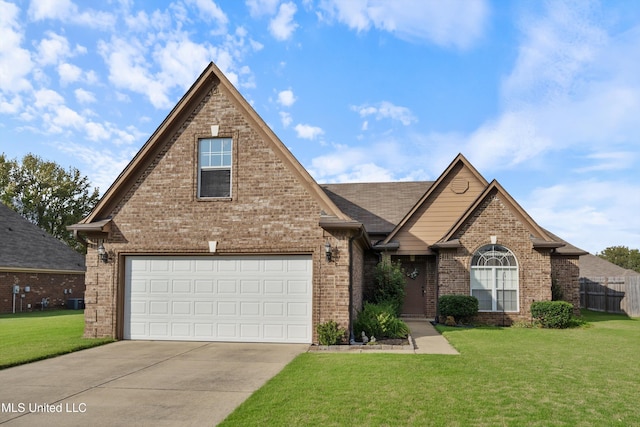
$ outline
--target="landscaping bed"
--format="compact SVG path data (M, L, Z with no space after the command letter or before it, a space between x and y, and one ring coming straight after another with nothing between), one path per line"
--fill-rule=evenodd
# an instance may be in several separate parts
M314 345L310 346L309 351L316 352L316 351L321 352L323 351L328 352L347 352L351 351L356 352L364 352L372 350L383 350L406 351L411 351L415 349L415 343L412 337L410 335L406 338L380 339L373 344L369 343L365 344L360 343L354 344L332 345Z

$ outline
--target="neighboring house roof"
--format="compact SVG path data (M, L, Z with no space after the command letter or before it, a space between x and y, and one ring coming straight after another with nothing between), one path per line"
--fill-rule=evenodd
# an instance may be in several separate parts
M344 214L322 190L308 172L289 151L276 135L224 75L215 64L211 62L148 140L105 193L93 211L78 224L72 225L69 229L75 231L91 231L104 232L105 223L101 222L121 199L122 195L133 185L138 177L142 174L164 145L169 137L175 133L209 91L217 87L242 111L255 130L261 133L265 141L269 142L275 154L299 177L301 182L322 208L324 216L334 217L339 220L351 222L350 218Z
M610 262L598 256L587 253L587 254L580 256L579 264L580 270L580 277L610 277L633 276L640 275L640 273L630 269L626 269Z
M0 203L0 270L5 271L69 272L78 273L85 271L85 257L27 220L4 204Z
M370 235L390 233L405 215L417 202L420 198L432 185L433 181L413 181L410 182L347 183L339 184L320 184L324 191L339 208L348 216L362 223Z

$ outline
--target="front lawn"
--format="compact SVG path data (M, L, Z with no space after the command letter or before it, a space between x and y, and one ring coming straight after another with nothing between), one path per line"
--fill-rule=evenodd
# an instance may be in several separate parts
M461 352L459 356L438 355L307 353L301 355L253 395L225 420L224 426L269 425L358 425L491 426L618 426L640 425L640 412L637 408L640 385L640 319L584 311L584 318L590 322L587 327L562 330L485 327L469 329L442 327L443 335Z
M73 310L54 310L52 311L39 311L30 313L8 314L0 315L0 369L91 347L114 341L111 339L88 339L82 338L84 327L84 318L83 311Z

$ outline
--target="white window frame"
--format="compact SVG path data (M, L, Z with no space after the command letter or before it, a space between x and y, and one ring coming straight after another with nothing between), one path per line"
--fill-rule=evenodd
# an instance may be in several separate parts
M232 171L233 159L233 139L229 137L225 138L203 138L198 140L198 148L197 152L198 158L198 178L197 195L198 199L230 199L232 196L233 169ZM229 170L229 188L228 195L218 196L202 196L202 171L213 171L218 170L222 171ZM223 145L219 151L213 151L209 146L209 151L203 153L203 145L214 141L219 141ZM228 141L228 150L225 149L224 144Z
M491 299L491 310L488 307L482 308L485 301L480 301L480 312L519 312L519 269L516 257L511 250L501 245L496 245L492 244L481 247L474 254L471 261L470 278L470 295L478 297L479 291L490 291ZM509 309L502 309L505 305L504 297L506 293L513 294L515 291L515 305L512 297Z

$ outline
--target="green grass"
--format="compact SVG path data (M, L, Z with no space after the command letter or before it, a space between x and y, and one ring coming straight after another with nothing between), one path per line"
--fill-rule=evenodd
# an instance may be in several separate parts
M254 394L224 421L225 426L345 425L390 426L406 425L445 426L640 426L640 412L637 408L640 385L640 320L617 315L585 312L583 317L590 323L585 327L561 330L485 327L468 329L442 327L443 335L461 352L459 356L433 355L306 353L299 356L280 373Z
M0 315L0 369L47 358L107 343L114 341L111 339L83 339L84 319L83 311L73 310L56 310L27 313Z

